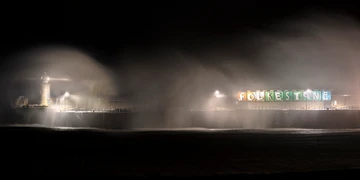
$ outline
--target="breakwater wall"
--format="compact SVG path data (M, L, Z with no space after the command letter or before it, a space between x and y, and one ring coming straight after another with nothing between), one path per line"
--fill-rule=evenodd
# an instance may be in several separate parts
M8 118L1 120L0 124L39 124L49 126L74 127L89 127L111 129L125 129L148 128L185 128L192 127L215 128L304 128L325 129L360 128L360 111L350 110L306 110L302 111L296 110L291 111L263 110L216 111L154 111L142 112L120 113L98 112L56 112L46 109L17 109Z

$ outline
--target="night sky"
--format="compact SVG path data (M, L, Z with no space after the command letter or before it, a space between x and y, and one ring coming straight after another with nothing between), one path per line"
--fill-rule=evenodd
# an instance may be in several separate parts
M95 3L71 3L37 4L29 3L4 5L1 12L2 30L2 56L17 52L27 48L31 48L37 45L50 44L64 44L78 47L92 53L100 61L107 64L116 61L111 58L127 49L140 49L144 51L150 51L158 47L174 47L196 52L202 51L200 46L211 46L211 42L218 42L234 36L245 38L254 31L271 31L271 27L294 16L307 13L312 11L319 12L334 12L355 15L355 6L350 4L344 5L333 4L279 3L266 3L258 1L239 3L223 3L212 1L205 3L186 3L180 1L169 3L130 2L117 4Z
M149 91L154 98L161 96L170 99L180 93L170 93L181 86L183 94L189 94L194 91L193 96L181 96L185 99L211 92L219 87L230 93L237 89L248 88L303 88L314 84L309 83L289 82L285 79L278 81L272 80L284 75L271 71L274 69L262 67L267 63L277 63L286 64L286 54L280 57L283 61L273 61L273 57L265 62L266 56L265 49L269 46L273 47L269 39L276 37L282 39L301 37L296 26L292 26L291 22L302 17L312 20L312 14L319 14L326 18L328 14L349 17L355 22L359 16L354 5L329 4L283 3L266 3L259 1L228 3L221 1L212 1L200 3L187 3L180 1L169 3L164 3L140 2L112 4L98 3L67 3L63 2L39 4L23 3L3 5L0 12L2 28L1 39L1 52L3 81L18 71L8 59L18 53L39 46L61 45L75 48L82 51L110 70L116 77L115 83L119 90L117 96L126 97L149 97ZM200 74L198 80L192 79L196 85L185 88L188 80L177 84L172 82L180 82L179 78L184 74L191 76L192 72ZM215 71L227 79L217 79L206 74ZM249 78L255 82L250 84L249 80L239 80L246 74L257 74ZM256 84L263 84L271 81L273 86L257 86ZM320 84L318 88L330 88L331 84ZM201 70L187 71L194 66L203 68ZM280 26L290 22L286 29ZM150 88L156 83L156 88ZM243 71L245 74L236 74ZM331 26L332 15L329 22ZM15 66L21 64L20 60ZM134 74L139 75L134 79ZM145 74L140 75L138 71Z

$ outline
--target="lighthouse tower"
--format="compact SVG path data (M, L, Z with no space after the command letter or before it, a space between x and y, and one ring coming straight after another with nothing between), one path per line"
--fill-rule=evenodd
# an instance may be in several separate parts
M49 77L46 73L45 71L44 74L41 78L42 82L41 87L41 100L40 104L43 106L49 106L50 102L50 86L49 82L50 78Z

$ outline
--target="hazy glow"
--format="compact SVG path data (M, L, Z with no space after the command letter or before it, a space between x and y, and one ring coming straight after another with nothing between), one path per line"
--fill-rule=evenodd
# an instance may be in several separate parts
M224 97L224 95L222 94L217 94L216 96L217 98Z
M48 80L55 81L70 81L70 79L66 78L49 78L48 76Z
M220 97L224 97L226 95L220 94L220 93L217 89L214 94L215 94L215 97L220 98Z
M100 100L116 96L128 98L135 106L152 110L164 110L164 122L174 126L186 124L189 116L169 109L173 107L178 108L202 110L211 110L225 106L227 100L237 107L246 106L242 103L233 103L237 98L231 96L239 91L250 89L259 90L277 88L286 88L301 89L305 87L312 87L322 89L330 89L334 88L334 92L345 92L353 98L338 98L338 104L349 99L356 99L355 94L360 91L360 76L358 68L360 64L360 43L355 40L360 39L360 25L349 17L328 14L324 16L314 15L277 23L273 30L268 32L264 31L252 34L251 42L245 42L235 36L228 39L224 38L224 44L210 43L196 54L178 49L159 48L148 54L141 49L121 50L121 56L114 55L113 69L106 68L85 52L73 48L56 46L39 48L17 53L3 69L12 69L2 75L8 79L25 79L31 81L38 80L43 72L48 72L51 82L51 95L63 100L65 91L71 92L71 96L65 99L70 103L75 104L79 107L99 108ZM207 111L203 112L206 119L202 124L220 127L228 121L234 122L239 119L244 120L243 128L265 128L269 126L265 121L261 122L255 120L252 115L244 113L234 118L235 114ZM32 103L37 103L40 89L35 82L24 86L6 85L7 93L3 97L8 100L7 105L12 104L20 96L27 96ZM152 117L138 113L132 116L132 126L145 126L143 120ZM79 99L73 100L74 94L78 95Z
M67 97L70 95L68 92L65 92L64 96Z
M112 72L106 68L84 52L78 50L74 48L61 46L47 46L31 49L24 52L17 52L14 57L12 57L8 68L12 70L13 74L8 74L10 83L7 87L7 97L8 105L12 105L17 98L21 95L29 98L29 104L39 104L40 88L38 84L44 72L47 72L51 86L51 98L56 98L52 101L55 103L55 99L64 95L64 91L70 91L74 94L84 97L77 102L83 106L91 108L95 107L97 105L95 99L99 96L105 98L116 95L118 91L113 79ZM23 88L20 89L14 85L18 83L22 83Z

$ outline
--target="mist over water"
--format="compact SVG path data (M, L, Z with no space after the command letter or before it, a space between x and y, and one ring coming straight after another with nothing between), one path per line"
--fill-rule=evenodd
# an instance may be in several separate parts
M218 99L211 98L214 91L219 90L227 94L230 102L235 102L236 92L250 89L254 90L271 89L330 89L336 94L353 94L352 98L359 102L359 97L355 95L359 90L360 84L358 70L360 66L358 43L360 36L359 23L351 17L337 14L329 14L313 13L312 15L300 16L278 23L266 31L256 31L247 38L238 38L240 36L226 37L219 41L215 41L195 53L180 49L160 50L155 59L169 60L176 63L160 63L150 67L146 65L141 71L145 71L149 67L157 70L148 75L155 78L146 81L140 78L133 82L134 91L139 88L135 85L140 84L144 87L162 87L156 100L189 108L207 109L214 104L219 104ZM261 124L257 121L249 121L248 127L260 126L265 128L269 126L265 123ZM181 113L172 118L180 123L184 118ZM144 92L144 96L152 96L152 90ZM130 77L136 77L138 73L129 71ZM137 56L130 56L129 60ZM248 115L244 114L240 118Z
M305 89L309 88L328 89L341 93L355 93L359 88L359 77L358 73L359 61L358 40L360 36L359 23L350 17L337 15L327 15L316 14L292 19L279 23L267 31L257 31L245 40L236 36L232 38L225 37L221 40L212 42L211 45L206 44L206 48L200 48L195 54L181 49L160 49L145 57L139 57L135 55L124 55L123 59L156 59L150 64L130 64L123 81L129 82L124 86L133 92L142 92L146 96L156 97L154 101L160 101L180 103L184 101L187 106L194 105L201 100L218 89L230 95L234 95L238 90L257 89Z
M21 95L25 95L33 100L32 104L37 104L36 100L39 101L40 91L40 79L45 71L50 76L51 90L51 94L52 98L60 97L62 95L66 92L70 92L77 95L90 98L95 98L97 92L93 90L101 87L101 91L98 95L109 96L115 95L117 90L113 82L113 78L110 71L95 59L83 52L75 48L59 46L47 46L31 49L25 52L21 52L13 57L11 57L11 65L13 72L7 76L11 84L8 87L8 97L9 103L14 103L17 97ZM67 78L67 82L63 80Z
M288 33L284 35L278 33L274 35L269 35L259 39L270 44L268 47L264 48L259 60L269 72L270 77L274 79L273 83L278 87L295 88L322 88L333 89L339 92L355 93L359 88L359 76L357 68L360 62L359 60L358 39L360 38L359 23L349 17L337 15L317 15L286 23L278 28Z
M312 14L280 22L265 31L253 31L245 35L238 34L225 36L215 40L209 39L196 42L199 46L190 52L187 48L154 46L150 50L138 49L123 49L119 55L113 55L114 62L111 67L106 67L86 53L75 48L61 46L43 47L21 52L10 57L11 61L6 67L12 70L3 71L3 75L7 74L7 102L4 106L14 102L21 92L14 82L25 77L40 77L45 70L51 77L62 78L70 78L71 82L52 82L52 95L57 96L67 91L91 98L98 95L93 93L95 84L101 87L102 97L120 97L135 102L136 106L165 110L166 123L179 124L188 116L179 112L174 115L174 108L180 108L202 110L231 102L235 105L236 97L236 92L250 89L254 90L271 89L331 89L335 92L352 94L359 92L360 82L358 70L360 66L359 45L360 33L359 22L349 16L334 14ZM263 122L249 120L246 126L266 128L267 124ZM35 84L26 90L28 95L36 99L35 94L39 94ZM213 97L214 90L218 90L227 95L224 99L220 100ZM230 114L223 113L216 118L224 120L206 123L221 123L227 119ZM132 117L140 123L146 116L135 115ZM242 114L239 118L252 119L246 114ZM207 116L213 116L210 111Z

